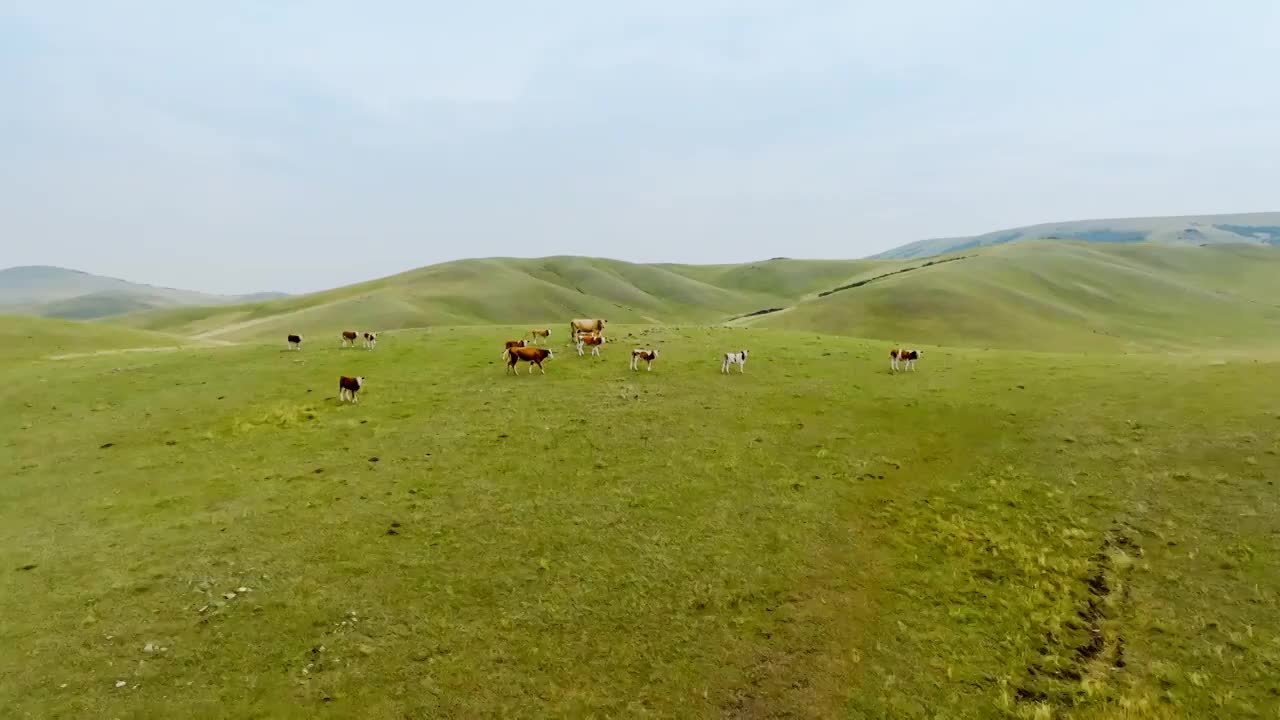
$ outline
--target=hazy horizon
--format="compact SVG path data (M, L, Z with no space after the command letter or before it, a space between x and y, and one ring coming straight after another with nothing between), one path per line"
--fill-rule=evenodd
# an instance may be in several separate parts
M642 262L737 262L775 257L860 258L910 241L1076 219L1276 211L1274 168L1280 166L1280 96L1268 90L1280 40L1264 30L1280 22L1280 6L1258 0L1218 7L1148 2L1041 7L1012 2L925 2L903 7L725 2L609 7L573 2L545 8L488 4L436 9L396 1L353 11L333 1L263 7L240 1L203 8L135 2L70 7L17 0L0 9L0 154L0 266L54 265L156 285L221 293L318 290L463 257L590 255Z

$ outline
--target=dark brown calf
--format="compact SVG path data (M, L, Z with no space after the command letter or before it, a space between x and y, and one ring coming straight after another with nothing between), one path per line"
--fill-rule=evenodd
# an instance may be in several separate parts
M352 348L359 335L356 331L344 331L341 333L342 343L343 347L350 345Z
M348 399L354 403L358 402L357 392L362 388L364 381L364 376L351 377L347 376L340 376L339 384L340 388L339 399L343 401Z

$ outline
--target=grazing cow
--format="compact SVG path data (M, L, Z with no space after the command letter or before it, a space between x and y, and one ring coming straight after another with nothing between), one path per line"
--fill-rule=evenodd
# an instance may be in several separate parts
M895 372L900 369L914 371L916 361L923 353L924 351L895 348L890 351L890 362L891 372Z
M531 340L531 344L536 345L538 337L549 338L550 330L545 328L535 329L529 331L529 335Z
M377 333L365 332L363 334L364 347L365 347L371 350L376 348L377 340Z
M601 346L604 342L604 336L588 334L579 336L577 344L577 351L579 356L584 356L584 346L589 346L592 348L591 353L594 356L599 356Z
M302 340L302 336L294 334L291 334L287 336L288 345L289 349L299 350Z
M364 376L351 377L347 376L340 376L340 380L339 384L340 388L339 398L340 402L349 399L353 404L358 402L357 392L362 388L364 381Z
M504 351L504 358L508 367L506 372L518 374L517 366L518 362L523 361L529 363L529 373L531 374L535 364L545 376L544 360L555 358L553 353L549 348L527 347L512 347Z
M658 358L658 351L655 349L634 349L631 356L630 367L633 371L638 370L638 365L641 360L645 361L647 365L646 370L651 371L653 362Z
M604 335L604 330L605 320L599 319L575 319L571 320L570 331L570 337L576 339L580 333L586 332L598 335Z
M349 346L354 347L355 342L359 336L358 332L348 330L341 333L342 342L341 346L345 347Z
M731 366L736 365L740 368L740 373L745 373L745 362L747 361L748 351L742 350L740 351L725 353L722 364L722 373L728 373Z

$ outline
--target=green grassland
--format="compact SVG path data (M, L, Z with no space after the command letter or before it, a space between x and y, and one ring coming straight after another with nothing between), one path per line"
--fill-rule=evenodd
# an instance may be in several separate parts
M376 330L511 323L556 326L571 317L600 317L616 323L734 324L847 335L894 342L1071 352L1162 351L1276 344L1280 336L1280 300L1273 287L1280 276L1280 247L1238 245L1203 247L1067 242L1029 242L986 247L928 260L774 260L723 266L644 265L586 258L468 260L428 267L388 278L314 294L248 305L182 308L129 315L117 321L134 328L227 341L281 340L288 333L301 333L313 342L332 343L342 328ZM784 310L765 315L742 317L766 309Z
M616 326L601 359L579 358L562 349L543 375L505 376L499 346L519 328L430 329L387 333L374 353L316 342L299 353L264 343L53 360L0 356L0 614L0 707L6 717L414 718L543 717L1153 718L1276 717L1280 709L1280 538L1276 528L1280 441L1280 363L1275 355L1012 353L928 346L917 373L889 375L885 343L784 329ZM626 351L639 343L663 350L653 373L627 371ZM338 374L368 377L358 406L336 402ZM746 374L720 375L718 353L749 348ZM667 278L718 314L717 293ZM367 326L375 321L346 313L314 322ZM826 297L831 302L898 280L884 280ZM396 316L391 298L368 306ZM534 306L530 317L549 318L554 306Z
M796 304L785 312L748 319L762 327L818 329L828 332L900 342L1073 352L1158 351L1280 345L1280 249L1254 246L1176 247L1071 243L1020 243L993 247L956 256L964 259L922 267L919 260L906 265L917 268L858 287Z
M195 341L173 335L105 325L91 324L62 320L24 316L0 315L0 363L8 361L18 362L35 361L51 356L85 353L108 352L141 348L177 348Z

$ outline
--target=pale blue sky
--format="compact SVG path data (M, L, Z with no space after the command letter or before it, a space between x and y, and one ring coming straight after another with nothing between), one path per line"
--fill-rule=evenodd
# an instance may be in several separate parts
M772 257L858 257L924 237L970 234L1037 222L1095 217L1280 210L1280 4L1272 0L1208 2L1102 1L736 2L215 2L5 0L0 6L0 265L55 264L151 283L222 292L320 289L464 256L587 254L641 261L718 262Z

